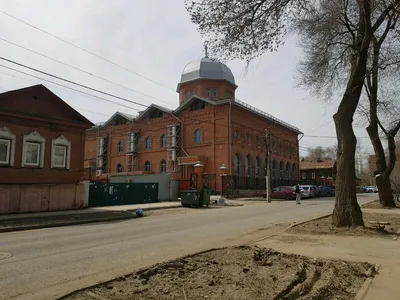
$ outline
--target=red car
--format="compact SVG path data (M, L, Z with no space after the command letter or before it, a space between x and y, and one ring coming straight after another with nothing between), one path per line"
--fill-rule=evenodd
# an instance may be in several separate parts
M296 199L296 197L295 188L291 186L281 186L272 189L271 196L272 199L280 199L291 200Z

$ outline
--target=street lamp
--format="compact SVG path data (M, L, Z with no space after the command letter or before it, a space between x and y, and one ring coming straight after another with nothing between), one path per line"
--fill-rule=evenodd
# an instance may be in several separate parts
M227 174L228 168L224 165L226 164L222 164L220 168L221 185L221 193L220 197L221 196L219 200L220 203L223 203L224 199L223 201L223 176L226 176Z

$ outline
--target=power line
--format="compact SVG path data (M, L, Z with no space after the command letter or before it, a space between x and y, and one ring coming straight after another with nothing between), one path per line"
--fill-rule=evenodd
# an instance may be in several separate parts
M169 103L147 94L131 88L115 82L97 75L79 68L75 66L69 64L53 58L44 54L38 52L10 41L0 37L0 40L30 52L35 53L35 54L46 58L76 70L86 74L93 77L100 79L107 82L129 90L139 94L150 98L164 103L169 105L173 105Z
M2 13L28 26L48 35L65 43L71 46L87 53L106 62L122 69L142 78L152 82L169 90L175 92L174 90L156 81L138 73L118 64L110 60L83 48L82 47L72 43L51 33L40 28L10 14L0 9L0 13Z
M111 94L100 90L96 89L90 87L61 77L47 72L42 71L24 64L20 63L14 61L0 56L0 59L34 71L66 82L73 84L77 86L85 88L102 94L122 100L131 103L141 106L147 109L149 106L144 105L144 104ZM95 96L92 94L87 93L52 81L38 77L28 73L9 67L2 65L1 66L5 68L30 76L37 78L41 80L45 81L68 88L93 97L93 96L106 101L123 106L123 105L101 97ZM210 121L201 120L195 119L191 117L186 116L186 118L191 119L197 122L202 123L206 123L215 124ZM216 125L220 126L229 127L228 125L218 124ZM124 106L130 109L139 110L128 106ZM290 142L289 140L285 140L286 142Z
M138 102L130 100L126 98L122 97L109 93L105 92L101 90L90 87L76 82L71 80L66 79L62 77L31 67L24 64L20 63L14 61L0 56L0 59L8 62L28 69L37 72L57 79L89 90L97 92L101 94L105 95L124 101L141 106L147 108L148 106Z
M11 68L6 66L0 65L2 67L30 76L37 78L41 80L49 82L51 85L60 90L61 90L75 94L83 94L90 97L98 100L102 100L106 101L111 102L117 105L121 105L125 107L130 108L130 107L110 100L87 93L65 86L65 88L62 88L63 85L44 79L28 73ZM0 75L1 74L23 80L31 82L37 84L38 82L27 78L23 78L15 75L3 72L0 71ZM81 110L85 110L89 112L99 114L99 115L110 116L109 114L105 114L98 112L96 112L81 108L83 109ZM9 90L1 89L4 91L11 91Z
M97 96L77 89L60 84L56 82L39 77L22 71L6 66L0 64L0 68L1 67L18 72L47 82L75 91L88 96L92 97L121 106L134 110L139 111L138 109L113 101L108 99ZM10 74L5 74L8 75ZM12 76L14 75L9 75Z

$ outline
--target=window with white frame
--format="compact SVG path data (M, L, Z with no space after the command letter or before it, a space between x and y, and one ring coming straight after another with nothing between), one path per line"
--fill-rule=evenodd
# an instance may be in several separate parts
M217 97L218 96L218 92L217 88L214 88L213 91L213 97Z
M151 170L151 163L148 161L146 161L144 165L144 171L146 172L150 172Z
M312 179L315 179L315 173L312 173Z
M43 168L44 164L45 144L45 138L40 135L37 131L33 131L28 135L23 135L23 143L22 156L21 167L36 167Z
M15 134L14 134L6 127L2 127L4 128L0 128L0 166L13 166L14 164L15 148Z
M146 150L150 150L151 148L151 137L147 137L145 140L145 148Z
M306 173L302 173L302 179L306 179Z
M167 167L166 169L167 163L166 165L166 160L161 160L160 165L160 173L162 173L166 172L166 171Z
M197 144L201 144L202 142L202 133L200 129L196 129L194 132L194 143Z
M57 138L52 140L52 151L51 164L51 168L55 168L70 169L71 146L71 142L64 136L62 135Z

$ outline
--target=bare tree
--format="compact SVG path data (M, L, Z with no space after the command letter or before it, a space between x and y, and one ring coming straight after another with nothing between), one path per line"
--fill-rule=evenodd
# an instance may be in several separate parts
M283 42L286 34L290 32L299 32L301 43L305 52L305 59L302 65L305 71L303 83L309 86L314 93L331 92L333 85L345 82L343 96L334 118L336 129L338 146L337 157L336 200L332 219L335 226L354 226L363 225L362 213L356 198L355 156L357 141L352 127L353 117L360 98L367 66L369 46L375 32L380 28L387 17L400 2L400 0L385 1L387 7L378 13L370 0L323 0L317 1L301 0L186 0L186 6L192 21L197 25L201 34L207 38L211 54L224 60L238 58L248 62L268 51L275 51ZM302 29L296 31L296 27ZM321 87L320 82L325 83Z
M320 160L322 161L327 160L335 160L336 158L337 147L336 146L326 147L319 146L312 148L313 147L309 147L307 150L308 154L305 158L307 160L317 161Z
M367 117L368 123L366 129L374 149L377 170L376 183L378 187L380 204L387 207L395 207L392 190L391 181L391 174L395 166L396 158L396 145L395 138L400 129L399 104L399 81L400 77L399 73L400 65L400 30L396 27L400 11L394 9L387 17L384 22L382 29L375 32L373 36L370 48L370 61L367 67L367 71L364 84L366 93L366 101L368 105L360 104L360 110ZM387 154L380 136L380 130L387 141Z

